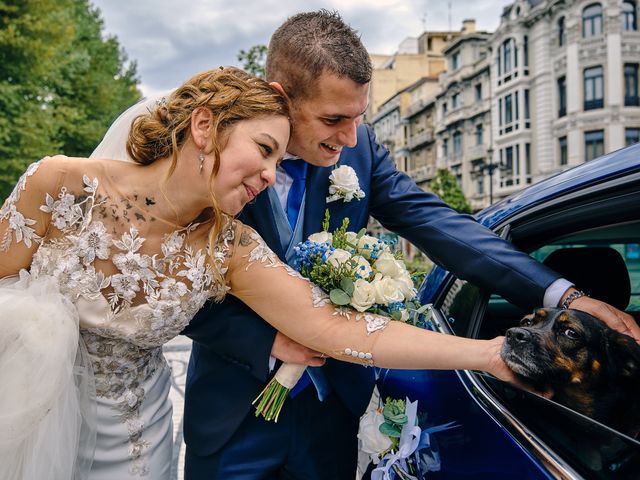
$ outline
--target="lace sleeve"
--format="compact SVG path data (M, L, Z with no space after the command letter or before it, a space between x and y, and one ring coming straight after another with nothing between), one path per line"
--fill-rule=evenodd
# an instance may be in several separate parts
M51 215L46 211L47 198L51 198L60 182L60 175L54 165L55 161L48 157L29 166L0 210L0 278L17 274L21 268L29 268L34 253L46 234L49 226Z
M488 360L486 342L439 334L396 321L388 322L387 318L369 314L363 315L351 309L336 308L322 291L278 259L255 231L248 227L238 224L234 241L234 246L228 265L227 278L231 293L249 306L266 321L289 337L300 343L337 359L357 363L393 368L472 369L486 370Z

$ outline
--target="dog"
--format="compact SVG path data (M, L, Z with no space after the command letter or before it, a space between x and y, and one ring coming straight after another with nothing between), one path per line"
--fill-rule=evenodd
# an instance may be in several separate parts
M636 437L640 431L640 346L630 337L613 330L594 317L580 310L539 309L523 318L519 326L507 330L501 356L508 366L536 390L546 392L551 391L555 401L632 437Z

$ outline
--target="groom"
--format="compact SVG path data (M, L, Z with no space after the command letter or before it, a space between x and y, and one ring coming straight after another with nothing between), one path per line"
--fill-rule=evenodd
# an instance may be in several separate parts
M521 307L556 306L574 289L554 272L516 250L467 216L456 213L435 196L418 188L409 177L397 170L387 151L377 143L370 128L360 124L367 105L372 68L369 57L356 32L336 14L322 10L292 16L272 35L267 58L267 80L274 82L292 99L294 129L288 149L289 158L278 170L276 184L245 209L240 219L255 228L281 259L291 260L293 245L320 230L325 208L330 210L332 231L348 216L350 230L357 231L366 226L370 215L423 250L430 258L465 279L502 295ZM294 343L273 329L244 304L230 296L221 304L208 304L183 332L194 340L187 381L184 426L187 480L258 479L353 480L356 471L358 419L368 404L374 384L373 369L329 360L320 368L314 368L305 388L287 400L277 424L255 417L251 402L261 391L281 360L318 366L325 362L319 354ZM326 202L329 189L329 175L335 163L352 166L366 195L362 200ZM629 318L601 303L583 296L572 303L572 307L594 312L611 324Z

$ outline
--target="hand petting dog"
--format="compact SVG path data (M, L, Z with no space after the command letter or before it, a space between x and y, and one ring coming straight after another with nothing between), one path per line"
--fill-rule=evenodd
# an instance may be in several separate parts
M585 312L599 319L612 329L629 336L633 338L636 342L640 343L640 328L632 316L602 301L586 296L582 296L570 302L570 308ZM561 305L568 296L577 291L575 288L569 288L561 298Z

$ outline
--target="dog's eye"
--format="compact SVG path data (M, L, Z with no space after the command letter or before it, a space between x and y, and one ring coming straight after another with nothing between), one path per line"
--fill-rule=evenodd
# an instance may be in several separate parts
M568 328L564 330L564 335L572 339L578 339L579 337L578 332L571 328Z
M532 319L528 318L525 318L521 320L520 325L524 327L528 327L532 325L533 323Z

